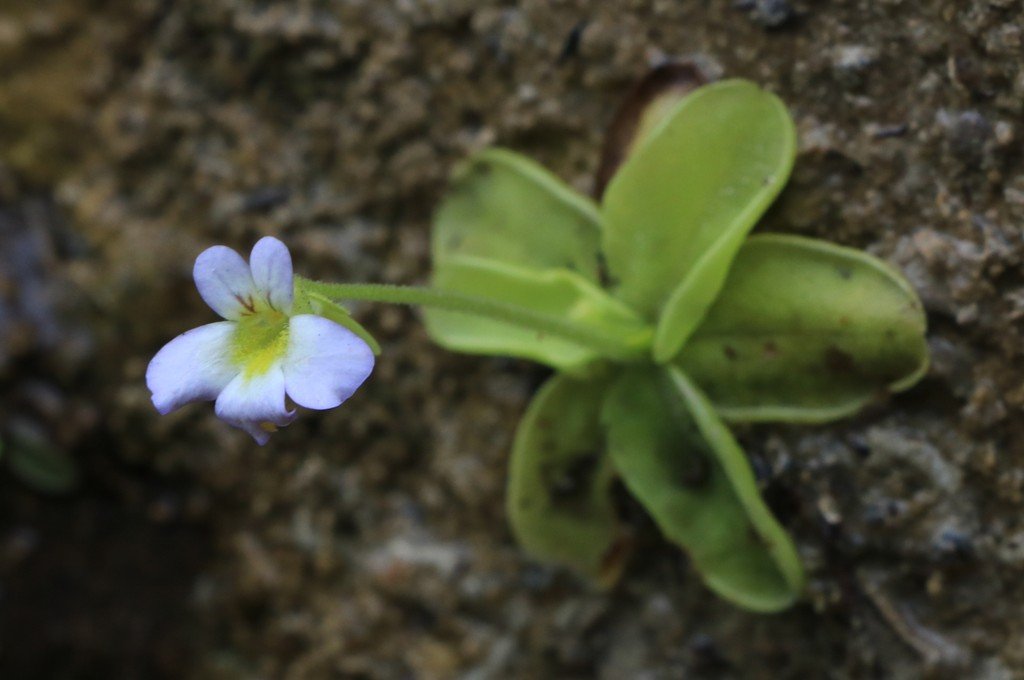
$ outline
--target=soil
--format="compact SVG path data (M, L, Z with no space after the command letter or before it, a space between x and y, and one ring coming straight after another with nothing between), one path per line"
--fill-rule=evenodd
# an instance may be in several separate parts
M0 478L0 676L14 678L287 678L1024 678L1024 181L1024 5L1018 0L741 1L455 0L4 0L0 13L0 435L9 444ZM793 180L760 228L819 237L868 250L903 270L928 308L933 366L919 386L827 427L757 426L738 431L773 507L798 544L811 578L806 599L773 617L745 613L707 593L679 553L663 543L640 513L635 520L640 549L613 592L599 593L567 571L537 564L515 547L503 515L505 468L515 424L546 371L528 362L454 355L430 344L415 311L366 305L356 315L381 341L384 351L371 381L341 410L304 416L261 449L199 405L159 418L142 380L149 357L174 334L213 319L189 280L194 255L214 242L246 250L265 233L285 238L303 275L344 281L426 282L430 217L453 165L473 150L498 143L537 159L582 191L590 191L605 128L625 91L649 66L668 58L692 58L713 74L750 78L781 95L798 122L801 148ZM18 471L11 440L45 452L48 468Z

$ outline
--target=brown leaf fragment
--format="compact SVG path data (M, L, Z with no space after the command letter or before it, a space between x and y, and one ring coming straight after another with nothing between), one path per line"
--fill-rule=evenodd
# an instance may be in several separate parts
M639 140L652 130L685 96L711 80L695 62L688 61L676 62L670 61L653 68L636 84L622 102L605 135L600 164L595 179L594 198L600 200L608 183Z

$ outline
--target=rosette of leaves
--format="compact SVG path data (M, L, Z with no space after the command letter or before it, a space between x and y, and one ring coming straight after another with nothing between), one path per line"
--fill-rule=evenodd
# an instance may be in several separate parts
M700 86L697 71L683 64L655 69L636 89L612 125L598 179L597 201L579 194L531 160L506 150L485 150L456 170L451 188L435 217L432 245L435 287L492 299L565 319L642 351L637 360L605 355L592 347L464 313L430 310L426 316L429 334L442 346L463 352L525 357L556 370L534 398L518 428L511 459L506 510L520 545L540 559L567 565L606 585L617 580L630 542L611 495L617 479L643 505L667 539L682 548L708 587L732 602L755 611L776 611L792 604L803 588L803 572L793 542L762 500L749 462L725 423L772 422L818 423L851 414L883 392L909 388L926 370L925 317L915 292L897 272L869 254L818 240L779 234L748 235L786 182L795 158L795 127L782 101L749 81L727 80Z

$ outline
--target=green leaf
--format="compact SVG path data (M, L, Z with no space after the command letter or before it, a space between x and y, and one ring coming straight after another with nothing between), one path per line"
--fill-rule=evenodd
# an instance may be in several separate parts
M637 346L648 344L652 330L629 309L581 276L564 269L534 271L489 260L466 257L451 257L435 271L434 287L484 297L566 319ZM584 374L593 363L603 358L598 351L552 335L546 335L507 323L474 316L466 313L427 308L424 312L428 332L437 343L449 349L469 353L516 356L536 360L558 369L578 374Z
M643 335L648 343L651 331L633 312L600 289L600 214L593 202L572 190L534 162L506 150L492 149L474 156L455 173L452 188L435 217L432 246L434 270L433 287L486 298L569 319L622 336ZM428 332L441 346L458 351L483 354L501 354L529 358L562 370L580 373L601 357L596 351L573 342L464 313L430 309L425 311Z
M605 452L600 421L600 411L607 384L604 380L579 381L563 375L555 375L545 384L532 401L517 431L510 464L507 509L514 534L523 548L538 558L572 567L605 586L617 580L625 558L625 541L610 494L614 472Z
M454 173L451 186L434 219L432 238L432 253L435 269L443 270L450 258L468 256L483 258L532 270L569 269L592 283L598 283L600 268L600 212L593 202L573 190L532 160L503 149L488 149L472 157Z
M11 432L7 442L7 462L14 474L26 485L36 491L48 494L61 494L69 492L76 486L78 479L78 471L74 460L67 454L53 446L42 432L38 431L33 427L25 426Z
M705 583L720 596L749 609L762 612L778 611L792 604L803 588L803 573L794 545L760 498L750 464L724 424L717 418L710 404L678 368L638 369L624 373L611 388L601 416L607 430L609 452L615 466L630 492L644 505L666 537L686 550Z
M731 420L820 422L852 413L882 392L903 390L916 382L927 369L926 320L918 296L905 280L881 261L863 252L815 240L791 236L761 235L750 238L741 249L720 296L674 362L702 387L723 417Z
M614 176L604 194L603 209L605 224L603 247L618 297L653 321L660 316L654 344L655 360L666 361L682 346L720 290L732 260L743 239L782 188L789 175L795 155L795 129L786 108L778 98L747 81L729 80L702 87L683 99L655 130L647 135Z

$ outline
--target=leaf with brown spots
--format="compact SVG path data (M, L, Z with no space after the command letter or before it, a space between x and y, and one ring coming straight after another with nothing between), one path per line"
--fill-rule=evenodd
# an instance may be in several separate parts
M803 572L793 543L761 499L750 464L724 424L717 417L710 403L684 374L676 369L637 368L623 374L611 387L601 416L607 430L609 455L629 491L642 503L667 538L685 550L706 584L719 595L746 608L764 612L778 611L792 604L803 588Z
M742 247L722 291L702 323L674 361L707 393L721 415L729 420L820 422L852 413L882 392L906 389L922 375L928 364L924 312L914 291L899 274L874 257L859 251L805 238L769 234L752 237Z
M605 380L577 380L558 374L549 380L534 398L517 431L510 464L507 509L513 531L521 545L537 558L573 567L603 585L609 585L617 579L628 553L628 541L618 521L611 495L614 472L605 452L600 417L600 411L607 384Z

